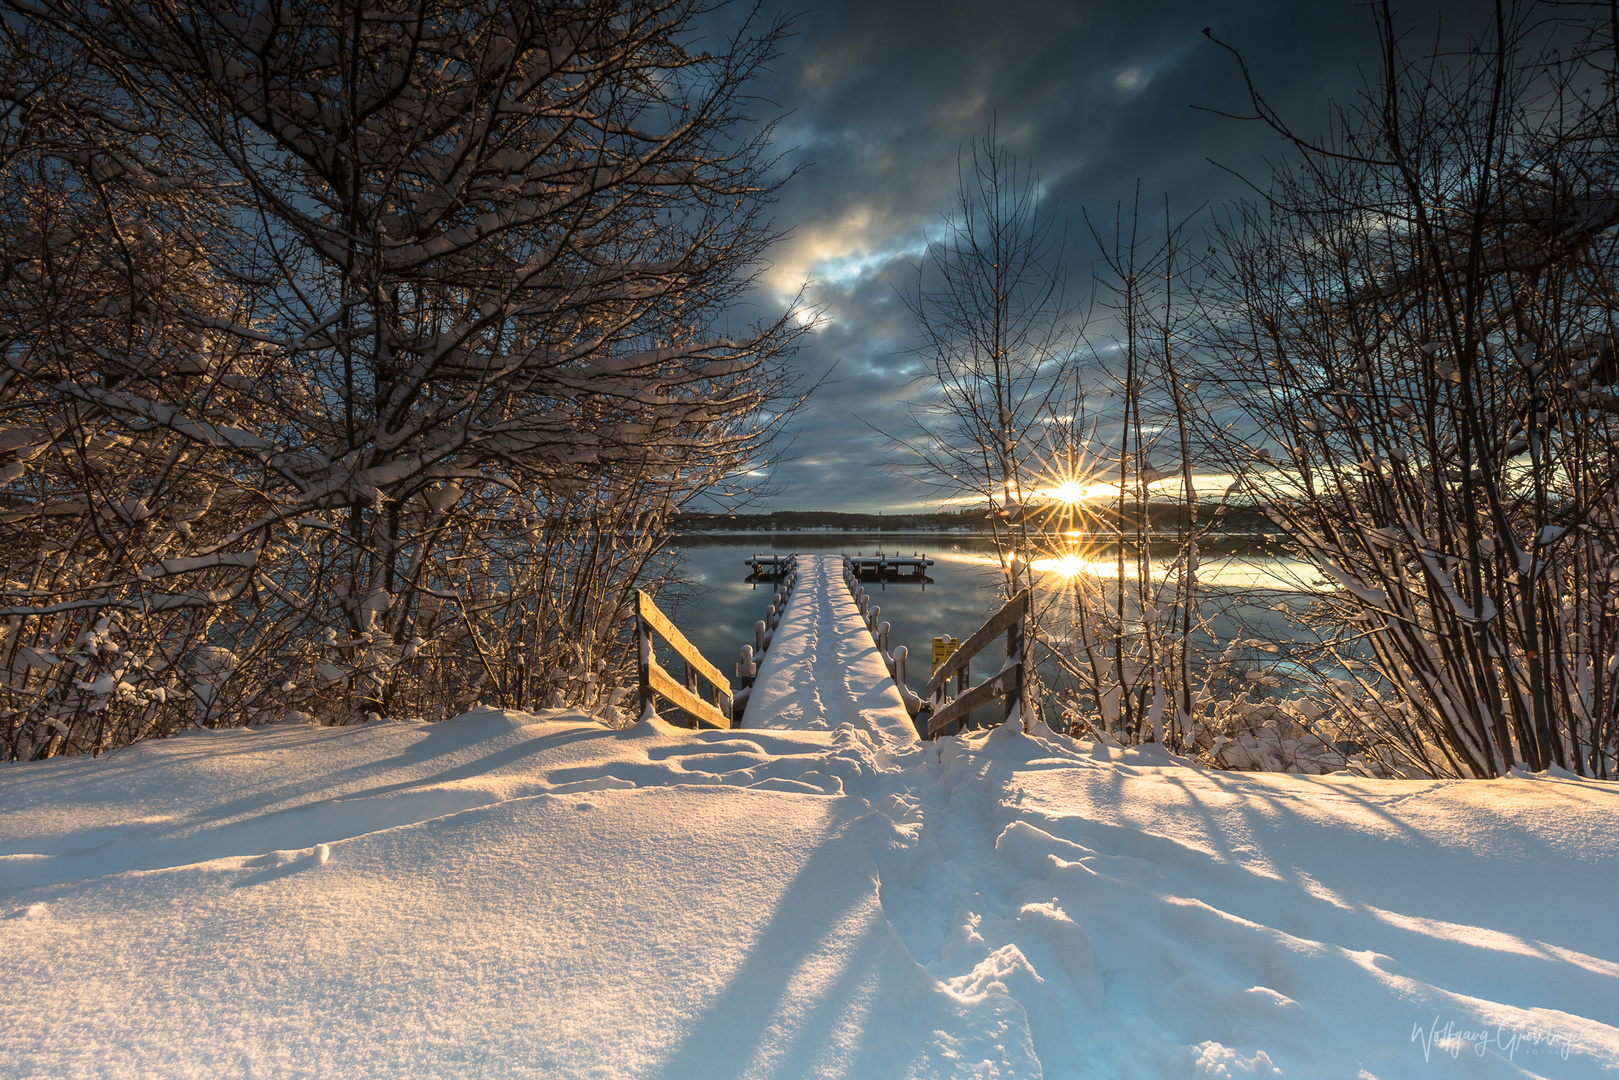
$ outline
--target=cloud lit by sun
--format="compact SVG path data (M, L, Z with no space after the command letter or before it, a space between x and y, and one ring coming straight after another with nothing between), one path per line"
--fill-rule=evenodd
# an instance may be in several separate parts
M764 279L780 298L792 298L806 281L849 287L898 258L917 259L926 251L926 237L920 230L908 231L891 220L888 209L882 206L863 202L850 205L837 220L803 224L792 236L777 246ZM873 244L873 236L884 236L887 242Z

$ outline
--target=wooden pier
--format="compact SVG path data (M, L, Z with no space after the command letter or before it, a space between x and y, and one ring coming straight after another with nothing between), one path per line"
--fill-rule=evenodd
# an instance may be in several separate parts
M764 619L755 624L755 642L740 646L735 689L718 668L701 657L644 593L639 595L636 628L641 661L640 702L643 717L654 716L659 699L679 707L694 725L826 728L848 723L898 738L932 737L960 729L972 709L1004 697L1003 717L1021 717L1027 731L1026 678L1030 592L1025 589L961 644L961 648L936 670L920 696L906 686L906 648L889 646L891 627L861 583L861 577L923 581L934 560L919 553L908 555L881 553L853 556L756 554L743 560L756 575L773 577L777 585ZM969 686L969 661L1004 633L1006 658L979 686ZM660 667L653 653L652 638L662 638L685 663L683 682ZM699 691L699 679L711 684L706 701Z
M891 739L912 740L917 737L910 706L921 704L914 692L907 700L898 687L904 676L903 659L896 675L893 657L882 651L871 626L880 614L868 597L857 597L849 586L848 568L842 555L800 555L797 560L797 582L757 671L743 719L742 727L832 729L848 723Z

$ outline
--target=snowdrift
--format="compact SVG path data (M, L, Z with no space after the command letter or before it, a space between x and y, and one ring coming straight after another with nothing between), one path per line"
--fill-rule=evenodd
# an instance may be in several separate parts
M1160 756L1029 737L1010 730L922 745L862 729L690 732L654 722L615 732L571 714L522 715L481 710L447 723L195 733L91 759L8 766L0 774L0 1077L1193 1077L1612 1077L1619 1069L1619 832L1612 787L1549 774L1467 783L1212 773Z

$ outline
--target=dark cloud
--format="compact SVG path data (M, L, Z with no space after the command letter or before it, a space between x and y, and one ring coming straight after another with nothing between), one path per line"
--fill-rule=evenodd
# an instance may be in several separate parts
M895 292L914 283L914 265L954 199L960 151L994 122L1000 141L1032 165L1068 222L1070 277L1088 280L1091 247L1080 212L1107 222L1137 191L1160 218L1165 196L1178 216L1244 195L1244 177L1261 183L1284 146L1268 129L1192 108L1249 112L1241 71L1232 56L1202 34L1204 27L1241 52L1262 92L1303 132L1324 127L1328 100L1352 97L1361 87L1360 68L1375 63L1376 40L1366 8L1353 2L1140 3L1096 0L987 4L975 1L881 3L835 0L803 9L782 55L755 89L787 112L778 132L785 165L811 164L783 190L776 216L794 231L775 251L758 302L783 301L809 279L808 299L827 313L822 330L794 362L812 379L832 373L800 418L793 458L777 467L775 507L810 509L896 509L933 498L893 472L890 442L872 428L898 433L907 427L904 401L921 390L908 384L914 342L908 314ZM1414 34L1432 33L1437 21L1429 4L1403 9ZM1482 7L1451 6L1456 21L1475 21Z

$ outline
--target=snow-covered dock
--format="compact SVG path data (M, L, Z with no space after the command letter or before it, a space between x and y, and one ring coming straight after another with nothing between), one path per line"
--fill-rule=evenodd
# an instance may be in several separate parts
M843 557L828 555L801 555L798 559L799 582L776 629L773 641L760 666L743 720L743 728L831 729L846 723L907 742L915 738L914 727L894 681L853 596L843 581Z

